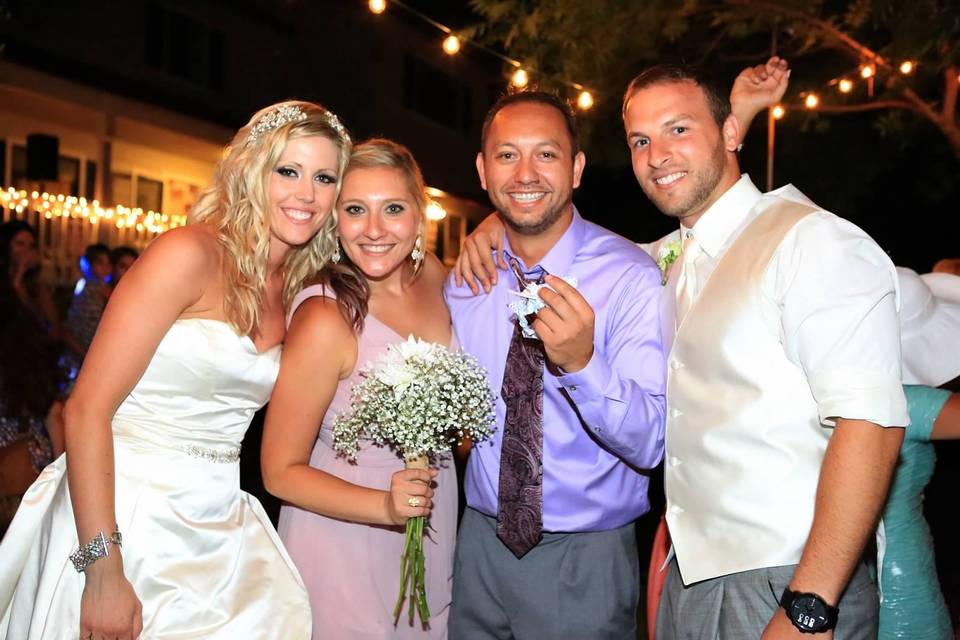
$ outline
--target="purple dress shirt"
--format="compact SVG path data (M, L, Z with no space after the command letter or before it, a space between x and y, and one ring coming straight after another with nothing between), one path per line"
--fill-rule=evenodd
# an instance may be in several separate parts
M572 223L539 265L522 265L527 271L541 265L551 275L577 277L577 288L595 311L594 353L588 365L579 372L562 375L544 371L543 444L543 525L546 532L574 532L608 530L627 524L649 510L648 477L639 471L656 467L663 453L665 412L665 365L659 324L661 273L649 255L627 240L584 219L574 210ZM515 297L509 292L519 290L514 275L502 272L490 294L474 296L466 285L458 288L451 278L446 284L445 295L461 345L487 369L492 390L501 388L506 358L516 318L507 306ZM465 482L467 505L493 518L497 515L501 441L506 406L498 396L496 404L497 429L489 440L475 445L468 461ZM512 255L508 242L504 249Z

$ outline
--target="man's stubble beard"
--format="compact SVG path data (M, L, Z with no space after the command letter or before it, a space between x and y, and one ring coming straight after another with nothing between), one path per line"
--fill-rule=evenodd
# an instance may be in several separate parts
M494 199L493 203L498 212L503 223L513 231L521 235L530 236L534 236L539 235L549 229L561 218L563 213L566 208L572 205L572 189L562 201L555 206L549 208L544 212L543 216L538 222L531 224L522 224L512 218L509 212L509 207L504 206L500 201Z

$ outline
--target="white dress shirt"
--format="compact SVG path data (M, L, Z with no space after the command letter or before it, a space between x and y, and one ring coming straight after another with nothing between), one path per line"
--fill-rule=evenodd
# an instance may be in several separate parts
M899 348L876 349L876 344L900 346L897 314L899 295L897 273L887 254L863 231L850 222L823 210L804 219L784 238L762 279L763 294L781 308L781 314L765 318L771 332L779 333L787 358L805 370L824 425L833 426L837 417L868 419L882 426L905 426L909 421L902 398ZM681 228L648 245L640 245L656 259L659 248L692 232L702 249L695 262L697 276L693 295L695 300L730 245L756 216L754 208L763 198L782 198L817 206L791 184L763 195L746 174L700 217L693 229ZM673 264L663 294L664 306L674 300L680 259ZM675 328L664 326L665 350L670 349ZM877 268L889 273L889 279L877 280ZM672 321L673 312L662 311L663 322Z

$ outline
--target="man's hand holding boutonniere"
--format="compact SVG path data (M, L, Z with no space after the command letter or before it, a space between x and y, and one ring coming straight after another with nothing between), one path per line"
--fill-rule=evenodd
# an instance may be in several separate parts
M548 286L540 289L539 294L546 306L537 313L537 318L532 325L534 330L543 342L547 359L564 373L575 373L585 368L593 355L594 347L594 310L578 290L559 277L547 275L545 281Z

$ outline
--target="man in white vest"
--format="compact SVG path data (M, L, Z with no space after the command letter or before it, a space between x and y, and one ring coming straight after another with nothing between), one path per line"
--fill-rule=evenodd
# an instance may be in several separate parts
M676 290L675 337L668 361L668 409L665 464L668 524L674 547L657 619L657 640L694 639L801 638L803 633L840 640L876 638L878 597L862 555L876 527L903 435L908 420L901 382L895 269L883 251L859 228L817 207L791 185L763 195L738 167L739 125L724 94L698 69L662 64L635 77L625 95L623 118L635 176L654 205L680 222L681 254L667 271L666 286Z

